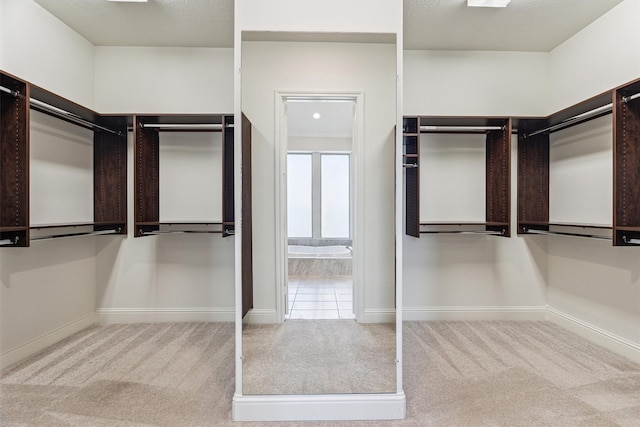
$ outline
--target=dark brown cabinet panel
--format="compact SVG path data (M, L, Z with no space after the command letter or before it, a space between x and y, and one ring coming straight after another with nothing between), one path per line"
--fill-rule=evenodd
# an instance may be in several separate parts
M403 121L403 166L405 170L405 231L407 235L418 237L422 234L457 233L478 233L510 237L511 163L511 120L506 118L458 117L405 117ZM461 134L484 134L486 147L485 201L486 203L485 222L471 223L457 220L453 218L445 223L428 222L420 223L420 141L421 135L434 133Z
M252 230L252 168L251 123L243 113L242 118L242 209L242 300L242 317L244 317L253 306L253 297Z
M518 148L518 215L518 234L525 233L531 229L536 229L548 231L549 227L549 167L550 143L548 134L541 134L527 138L527 129L519 129Z
M615 91L613 104L614 112L614 202L613 235L614 245L620 246L640 244L640 97L636 96L640 91L640 80L619 88Z
M419 117L405 117L403 120L403 162L405 185L405 234L415 237L419 237L420 194L419 155Z
M100 123L106 127L120 130L119 134L107 132L94 132L94 216L95 230L100 231L114 228L117 234L127 234L127 122L125 117L100 117Z
M127 116L104 116L37 86L0 71L0 148L2 156L0 162L0 246L28 247L31 240L94 234L127 234L126 166L127 162L126 130L130 120ZM93 197L94 221L89 223L47 224L32 225L29 219L29 146L30 108L58 119L93 131L94 155L94 192Z
M156 128L144 128L148 118L134 115L134 130L135 140L134 157L135 161L134 166L135 212L134 236L139 237L151 232L159 230L159 134Z
M223 196L222 205L223 237L233 235L235 227L235 206L234 208L235 191L234 178L235 180L234 139L234 116L224 116L223 141L223 161L222 192Z
M29 87L26 82L3 73L0 73L0 85L3 89L0 93L0 152L1 158L0 171L0 246L16 246L23 247L29 245L29 96Z
M217 233L225 237L234 235L234 115L198 114L167 114L165 115L138 115L134 117L135 185L135 227L134 236L138 237L157 234L181 232L196 233ZM222 136L222 221L182 221L160 222L160 132L220 132ZM207 198L208 194L202 194L202 198ZM204 183L212 186L216 183Z
M640 79L598 95L544 118L532 119L518 119L518 234L553 234L586 237L612 240L614 246L640 246ZM613 113L613 131L612 139L613 163L613 224L551 223L549 213L549 171L550 161L549 148L550 134Z

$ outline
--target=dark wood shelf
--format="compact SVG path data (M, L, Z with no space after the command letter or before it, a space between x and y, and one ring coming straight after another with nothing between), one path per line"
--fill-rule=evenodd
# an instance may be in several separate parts
M29 108L30 88L28 82L0 71L0 85L8 91L0 91L0 231L0 241L10 241L6 246L25 247L29 245L29 130L30 112Z
M67 223L45 224L35 224L30 226L31 236L31 240L43 240L67 237L98 235L121 235L126 223L122 222L118 223L88 223Z
M159 150L160 138L159 133L164 131L183 132L222 132L222 144L223 160L221 181L223 189L222 212L223 221L228 225L222 229L223 238L232 233L226 233L233 228L231 224L234 220L234 116L221 114L162 114L160 115L135 115L133 129L134 133L135 171L135 224L134 237L140 237L163 232L161 226L171 225L175 228L180 225L184 227L198 224L198 222L184 221L160 222L159 202L160 190L159 167ZM199 222L199 224L214 224L214 222ZM205 128L196 129L192 126L201 126ZM208 197L204 193L202 197ZM185 228L185 232L190 231ZM206 230L201 232L210 232Z
M29 134L30 108L61 120L93 131L94 173L94 222L83 226L90 226L96 228L92 232L103 232L110 228L110 224L116 224L117 233L126 235L127 209L126 202L127 126L131 119L121 115L100 115L94 111L30 83L0 71L0 85L6 90L0 91L2 111L0 113L0 142L2 155L0 159L0 240L10 240L15 242L12 246L29 246L32 230L67 227L80 225L29 225ZM6 227L20 227L11 229Z
M439 232L436 230L424 231L425 226L442 227L456 226L469 228L469 232L476 228L483 227L482 233L510 237L510 197L511 187L510 182L511 130L511 119L503 117L457 117L453 116L441 117L435 116L423 117L416 116L403 118L403 156L405 171L405 231L407 235L418 237L422 234ZM485 195L486 207L485 215L486 221L477 223L461 222L419 223L420 193L420 135L430 133L468 134L481 133L485 135L486 153ZM440 232L467 232L446 229Z
M617 226L616 229L621 231L625 231L640 232L640 226L632 227L621 226Z
M422 222L420 225L420 234L481 234L498 236L502 236L507 233L508 228L510 224L507 222Z
M520 230L520 234L539 235L551 235L566 236L581 237L608 240L612 240L612 227L600 225L596 225L555 223L556 224L551 224L547 227L530 227L524 226L523 230Z
M619 246L626 246L637 245L640 238L640 97L632 100L628 98L640 93L640 78L614 90L613 99L614 123L614 153L614 189L613 200L614 210L613 225L614 231L613 235L614 245Z
M614 246L636 246L640 238L640 98L635 97L640 91L640 78L619 87L605 92L544 118L523 118L515 120L518 128L518 234L542 233L551 234L578 235L588 237L612 239ZM614 160L613 175L614 188L613 195L613 225L568 223L549 223L549 191L550 133L586 122L613 113L613 156ZM594 234L579 233L578 229L591 230ZM558 231L553 228L569 229L574 231ZM601 231L610 231L605 237Z
M136 223L136 226L139 227L139 231L144 235L172 234L173 233L193 233L216 234L222 234L224 231L224 227L221 222L209 221L165 221L167 222Z

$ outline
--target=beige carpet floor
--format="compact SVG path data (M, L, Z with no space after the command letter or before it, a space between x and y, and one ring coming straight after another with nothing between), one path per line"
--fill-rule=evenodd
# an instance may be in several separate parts
M341 422L246 423L250 426L273 425L306 426L640 426L640 365L594 345L548 322L406 322L404 326L404 389L407 396L407 419L393 422ZM231 421L231 401L234 391L234 328L232 324L180 323L172 324L95 325L0 373L0 426L223 426L240 425Z
M276 325L253 324L243 326L243 393L248 394L316 394L339 393L387 393L396 391L396 377L395 324L364 324L351 320L292 320Z

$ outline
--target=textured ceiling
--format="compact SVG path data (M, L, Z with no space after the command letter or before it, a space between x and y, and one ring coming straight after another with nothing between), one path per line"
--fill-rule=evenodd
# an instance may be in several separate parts
M233 47L233 27L234 17L233 0L150 0L146 3L122 3L103 0L34 0L55 16L95 45L104 46L152 46L175 47Z
M470 8L466 6L466 0L404 0L404 49L533 51L549 51L565 41L623 0L512 0L506 8Z
M468 8L465 0L404 0L404 49L478 50L549 51L595 20L623 0L512 0L507 8ZM233 47L233 0L151 0L147 3L116 3L105 0L34 0L95 45L138 46Z

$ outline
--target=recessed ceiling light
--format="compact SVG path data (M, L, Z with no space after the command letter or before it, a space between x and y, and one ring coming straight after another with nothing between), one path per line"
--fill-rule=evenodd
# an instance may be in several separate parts
M509 4L510 0L467 0L467 6L470 7L505 7Z
M321 115L320 114L316 112L317 113L313 113L312 117L317 120L320 119Z

